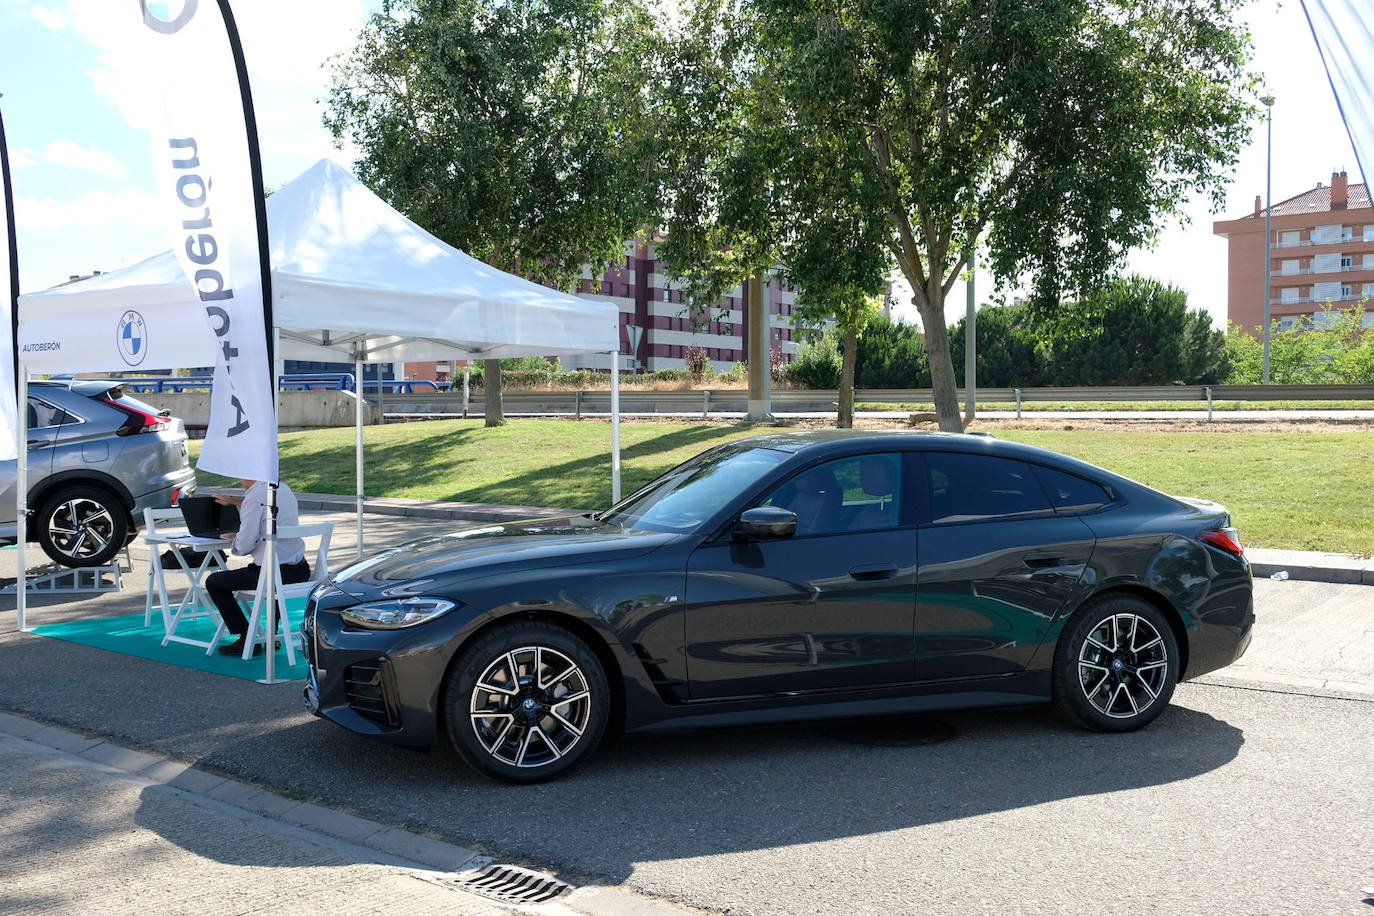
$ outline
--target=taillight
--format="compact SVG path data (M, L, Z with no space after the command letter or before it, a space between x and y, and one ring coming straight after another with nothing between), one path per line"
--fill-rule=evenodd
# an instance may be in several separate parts
M177 507L181 491L179 487L173 489L171 501L171 507Z
M1239 540L1238 531L1233 526L1219 529L1202 531L1197 538L1205 543L1237 556L1243 556L1244 548Z
M126 414L128 418L115 433L124 436L142 433L156 432L170 428L172 422L171 418L156 415L125 404L106 400L106 404Z

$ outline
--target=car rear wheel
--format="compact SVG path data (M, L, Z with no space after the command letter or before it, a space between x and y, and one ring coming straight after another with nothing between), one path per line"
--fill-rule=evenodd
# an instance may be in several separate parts
M1071 721L1096 730L1122 732L1141 728L1157 717L1168 704L1178 677L1179 653L1172 629L1158 608L1131 594L1107 595L1083 607L1070 618L1056 648L1053 677L1055 705Z
M119 500L107 490L91 486L71 486L56 491L43 501L35 521L36 535L42 549L55 562L66 567L85 567L105 565L125 546L130 527L128 514Z
M595 653L580 638L560 627L539 621L519 621L495 627L464 648L450 673L444 692L446 726L452 743L463 760L483 775L512 783L529 783L549 779L570 769L595 749L605 729L609 710L609 691L605 675Z

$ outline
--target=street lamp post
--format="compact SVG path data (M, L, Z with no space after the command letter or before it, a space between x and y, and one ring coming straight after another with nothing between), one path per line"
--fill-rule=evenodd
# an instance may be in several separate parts
M1271 228L1272 216L1272 109L1275 99L1271 93L1259 98L1266 108L1267 127L1265 215L1264 299L1262 337L1263 345L1262 384L1270 384L1271 265L1272 232Z

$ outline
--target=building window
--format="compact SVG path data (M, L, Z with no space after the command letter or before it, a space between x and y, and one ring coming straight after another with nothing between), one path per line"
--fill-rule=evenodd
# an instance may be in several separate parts
M1342 255L1340 261L1340 265L1342 269L1350 269L1353 265L1353 257Z
M1341 286L1341 299L1347 299L1351 298L1353 294L1351 285L1345 284Z
M666 288L663 291L663 302L671 302L671 290Z
M1363 241L1374 241L1374 225L1368 225L1363 228Z

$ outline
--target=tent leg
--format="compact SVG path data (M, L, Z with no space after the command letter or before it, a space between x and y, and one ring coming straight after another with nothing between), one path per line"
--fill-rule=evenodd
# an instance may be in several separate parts
M21 362L18 373L17 406L17 444L16 515L16 549L17 571L16 587L17 629L21 632L28 632L26 616L27 572L26 542L27 538L27 469L28 449L27 404L28 370Z
M612 503L620 502L621 494L621 458L620 397L618 351L611 351L611 402L610 407L612 431Z
M363 353L360 347L355 353L356 405L356 436L355 459L356 493L356 559L362 559L364 552L364 411L365 405L363 375L364 366Z

